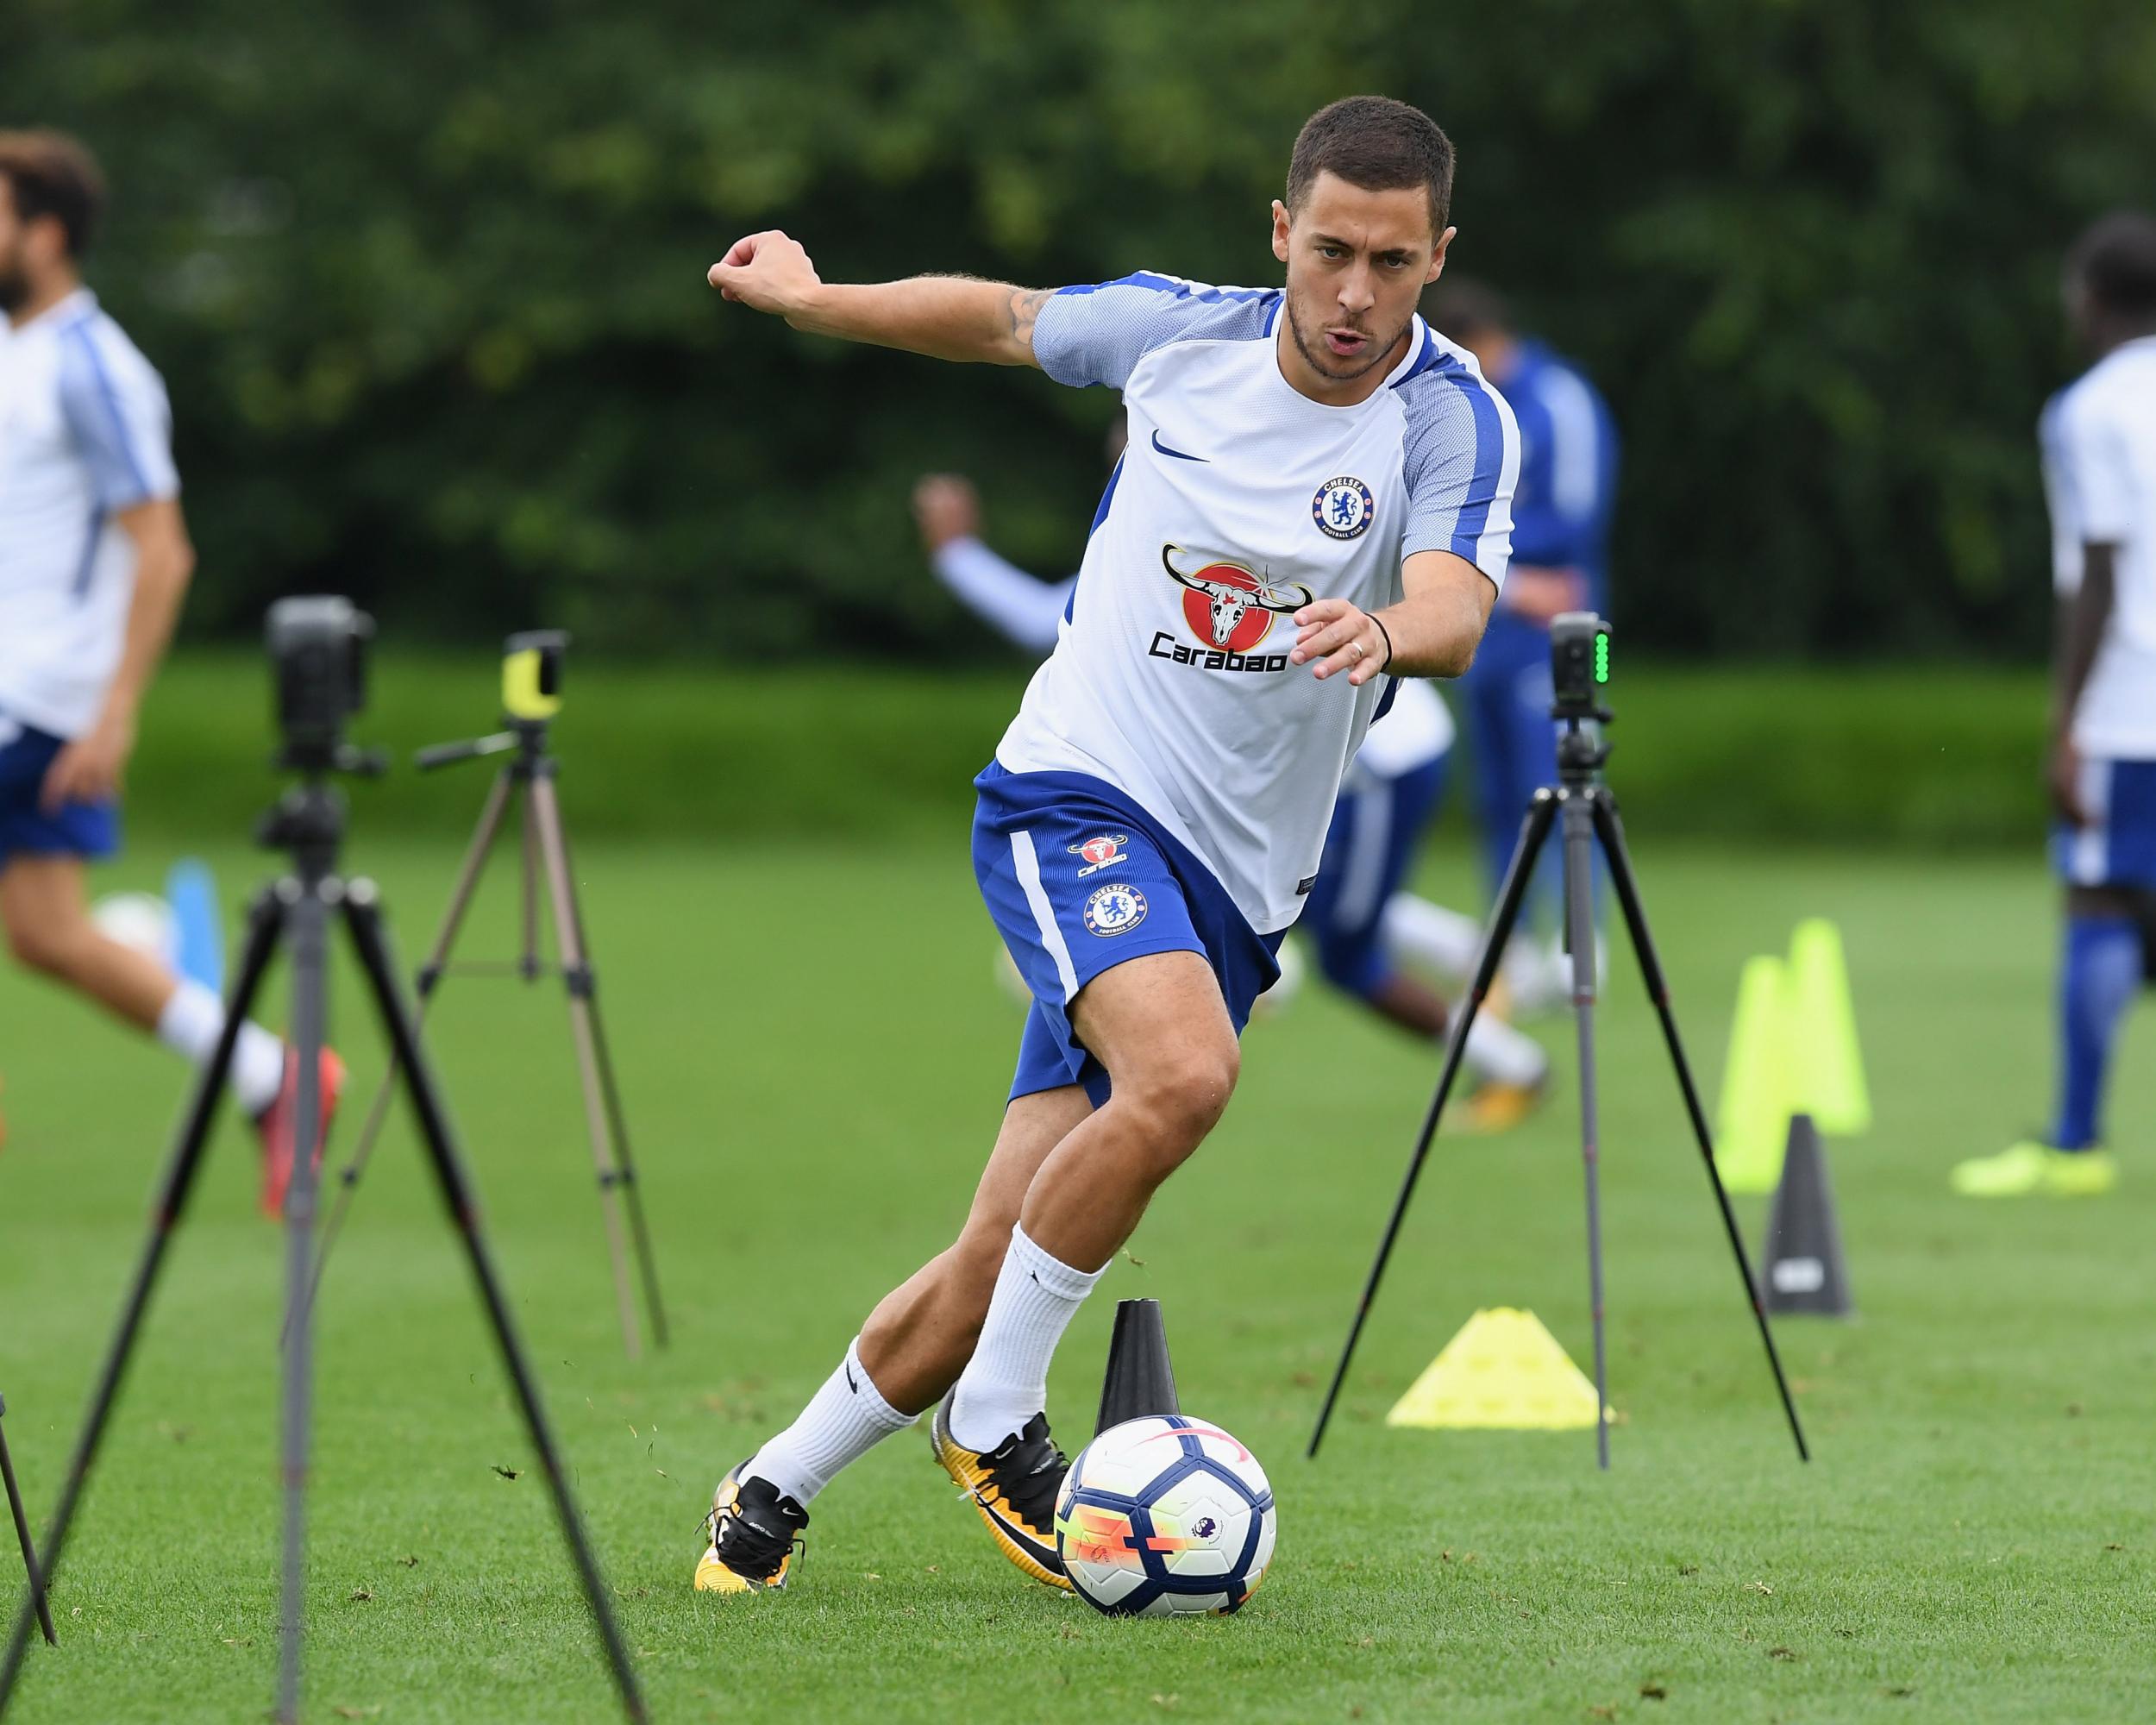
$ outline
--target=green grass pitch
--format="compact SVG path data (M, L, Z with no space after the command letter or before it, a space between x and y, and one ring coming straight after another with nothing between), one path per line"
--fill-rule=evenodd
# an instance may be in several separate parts
M1086 1433L1115 1297L1161 1298L1188 1408L1225 1423L1268 1464L1282 1507L1277 1565L1247 1612L1227 1621L1113 1622L1016 1578L943 1482L918 1432L889 1442L818 1500L799 1582L787 1596L720 1605L687 1589L710 1485L822 1378L871 1302L951 1234L995 1124L1018 1022L990 982L990 942L957 825L940 840L697 850L589 844L578 862L676 1332L671 1352L630 1364L618 1341L559 991L478 978L446 985L429 1033L488 1206L486 1217L659 1721L1910 1721L2145 1719L2156 1716L2156 1358L2152 1026L2131 1025L2111 1113L2128 1182L2110 1201L1982 1207L1946 1196L1947 1165L2040 1121L2047 1089L2052 897L2034 859L1898 861L1676 850L1635 833L1643 881L1703 1084L1714 1094L1739 961L1819 913L1846 931L1878 1125L1830 1151L1861 1320L1781 1326L1817 1459L1795 1462L1629 956L1616 952L1603 1026L1614 1471L1595 1473L1591 1435L1392 1432L1384 1408L1476 1306L1529 1305L1583 1363L1589 1339L1570 1032L1545 1027L1566 1082L1554 1107L1511 1137L1441 1143L1320 1465L1300 1448L1435 1069L1432 1058L1317 990L1250 1034L1244 1084L1216 1138L1166 1190L1057 1359L1051 1408L1068 1442ZM312 1719L603 1721L611 1702L592 1636L466 1276L399 1117L331 1270L322 1312L306 1689ZM280 1241L252 1212L252 1141L228 1123L177 1246L55 1595L63 1647L33 1649L21 1721L180 1722L261 1717L275 1663L274 1385ZM13 1138L0 1158L0 1377L16 1456L41 1523L113 1317L183 1082L171 1059L13 973L0 974L0 1063ZM433 932L454 857L448 845L368 842L362 819L352 850L384 882L407 963ZM381 1066L342 961L335 1021L356 1071L343 1148ZM487 885L465 956L508 950L512 876ZM98 883L154 885L167 853L147 844ZM266 857L214 852L228 902L265 872ZM1465 858L1444 854L1426 884L1464 900ZM19 1596L0 1546L0 1603Z

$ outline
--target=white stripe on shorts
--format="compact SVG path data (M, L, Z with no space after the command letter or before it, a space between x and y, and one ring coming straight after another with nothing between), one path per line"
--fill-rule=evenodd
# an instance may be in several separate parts
M2088 824L2078 829L2072 838L2069 869L2070 878L2076 885L2101 885L2106 883L2109 872L2109 813L2113 763L2107 759L2085 757L2081 761L2078 793L2084 812L2089 817Z
M1054 959L1066 1004L1075 996L1078 988L1069 952L1041 881L1036 851L1029 831L1020 829L1012 833L1011 843L1016 875L1037 922L1044 946Z

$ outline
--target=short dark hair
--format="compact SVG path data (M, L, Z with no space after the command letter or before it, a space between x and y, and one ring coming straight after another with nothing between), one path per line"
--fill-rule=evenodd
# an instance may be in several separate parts
M78 258L87 250L105 203L104 179L93 156L78 141L56 131L41 130L0 131L0 179L7 182L17 218L26 223L50 215L60 222L71 256Z
M2115 315L2133 317L2156 317L2156 219L2137 210L2121 210L2104 216L2085 230L2068 254L2067 268L2070 278L2082 284L2096 308Z
M1342 98L1317 111L1303 125L1291 153L1285 201L1291 214L1300 210L1319 174L1327 172L1363 190L1384 191L1424 185L1429 194L1433 239L1446 225L1455 164L1454 147L1438 126L1421 110L1389 97L1366 95Z
M1449 273L1427 294L1429 321L1449 337L1471 339L1488 332L1510 334L1515 327L1508 304L1496 290L1476 279L1454 276Z

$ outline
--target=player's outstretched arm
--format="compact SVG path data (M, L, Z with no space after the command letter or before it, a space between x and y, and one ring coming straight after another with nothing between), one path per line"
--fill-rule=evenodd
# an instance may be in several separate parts
M1290 662L1313 663L1319 679L1344 674L1355 687L1382 673L1405 677L1457 677L1468 670L1498 596L1495 584L1476 566L1451 551L1428 549L1408 555L1402 565L1404 597L1401 602L1370 614L1342 599L1317 599L1294 614L1300 630Z
M798 329L956 361L1037 366L1031 342L1035 319L1049 293L961 277L928 276L877 285L825 284L799 242L775 229L738 239L706 277L724 298L779 317Z

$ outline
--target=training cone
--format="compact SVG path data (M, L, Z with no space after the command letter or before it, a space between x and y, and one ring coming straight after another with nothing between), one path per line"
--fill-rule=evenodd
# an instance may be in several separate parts
M1180 1414L1181 1409L1166 1341L1161 1308L1156 1299L1126 1299L1118 1302L1095 1431L1096 1434L1131 1420L1152 1415Z
M1726 1065L1716 1125L1715 1160L1725 1187L1732 1192L1764 1194L1773 1190L1779 1175L1791 1101L1790 1020L1787 969L1780 959L1762 956L1747 961L1741 973L1734 1023Z
M1595 1389L1532 1311L1511 1308L1477 1310L1386 1415L1387 1425L1440 1428L1569 1429L1592 1427L1596 1422Z
M1762 1259L1764 1305L1774 1313L1847 1316L1854 1310L1827 1175L1823 1145L1811 1115L1800 1113L1790 1120L1782 1174L1775 1193Z
M1789 982L1796 1106L1809 1112L1819 1132L1841 1137L1869 1131L1871 1117L1841 938L1835 925L1821 918L1802 922L1794 932L1789 963Z
M182 976L203 984L213 993L222 992L223 969L222 941L213 875L205 862L187 857L175 863L168 873L165 895L173 914L176 940L175 967Z

